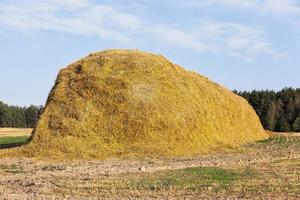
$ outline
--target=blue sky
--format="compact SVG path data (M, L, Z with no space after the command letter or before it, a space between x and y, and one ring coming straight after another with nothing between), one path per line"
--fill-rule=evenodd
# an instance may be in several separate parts
M196 71L231 89L245 90L258 89L273 89L278 90L286 86L300 87L300 0L294 0L159 0L110 0L0 0L0 100L10 104L24 105L37 104L44 104L50 90L53 85L59 69L92 52L113 48L119 48L138 49L163 54L174 62L181 65L190 70Z

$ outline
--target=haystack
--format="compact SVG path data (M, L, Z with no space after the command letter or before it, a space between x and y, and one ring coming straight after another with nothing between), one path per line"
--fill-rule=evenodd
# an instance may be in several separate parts
M27 156L79 159L138 156L188 156L225 148L233 148L243 144L262 139L266 136L259 120L251 106L243 99L237 96L227 89L198 74L186 70L177 65L172 63L162 56L144 52L129 50L109 50L95 53L72 64L61 71L50 94L44 111L33 134L32 141L22 150Z

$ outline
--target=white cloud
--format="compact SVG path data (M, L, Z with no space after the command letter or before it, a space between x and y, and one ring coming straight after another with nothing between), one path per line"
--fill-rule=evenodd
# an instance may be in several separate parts
M242 9L240 8L247 9L257 6L255 5L260 1L258 0L192 0L188 2L191 3L189 4L204 6L218 5L219 6L228 6L237 8Z
M294 0L191 0L188 2L184 1L180 2L183 4L187 4L201 6L223 6L241 10L247 10L257 12L261 14L267 14L265 15L271 14L282 17L283 16L300 16L300 7L299 3Z
M162 24L158 25L154 25L145 27L144 30L145 34L150 35L148 36L153 38L154 35L154 39L158 41L156 42L171 44L175 47L179 47L187 49L191 49L195 51L202 52L206 50L206 48L204 44L203 45L201 41L199 41L197 35L195 35L194 31L190 31L184 30L178 27L173 27Z
M265 38L263 32L256 27L252 27L237 23L214 21L203 21L195 24L196 28L186 30L176 27L172 27L161 24L154 27L149 27L144 32L154 39L158 40L158 42L171 44L175 47L179 47L187 49L191 49L197 52L221 53L240 58L250 61L261 55L270 55L275 58L280 58L286 55L274 50L271 43Z
M268 11L276 14L291 15L295 15L300 16L300 7L299 3L295 3L297 2L293 0L266 0L264 5L264 9Z
M213 52L219 52L242 58L249 60L255 59L258 55L270 55L274 57L280 57L284 55L274 50L273 49L272 44L265 39L263 32L257 28L237 23L224 22L216 21L211 21L207 22L200 22L197 27L200 27L194 31L194 35L196 43L201 44L205 47L203 50Z
M16 0L0 2L0 24L24 32L38 31L42 30L47 31L55 31L86 36L97 36L102 39L107 39L117 41L132 46L136 43L144 43L145 46L155 41L155 42L173 47L188 49L198 52L206 52L221 53L249 60L253 59L260 55L269 55L277 57L281 54L273 50L271 43L266 40L262 31L257 28L237 23L220 22L220 21L201 22L194 24L194 28L183 28L179 25L168 25L164 23L154 22L150 19L146 19L130 12L124 8L110 4L101 4L91 0L28 0L26 1ZM253 6L250 0L239 1L231 0L216 0L204 1L198 0L203 3L222 2L232 6L237 4L246 8ZM272 10L279 10L274 5ZM284 10L292 9L288 7ZM147 41L143 40L147 37Z
M34 0L29 0L27 1L11 1L8 3L0 3L0 24L3 24L21 31L46 30L60 31L74 34L85 35L95 35L104 38L111 38L123 42L128 42L129 38L125 37L121 32L125 31L130 27L134 27L139 25L139 21L138 17L122 12L111 6L102 4L95 4L94 2L87 0L77 0L73 1L69 0L65 1L55 0L44 0L40 1Z
M71 8L81 8L86 7L92 5L92 4L91 0L62 0L64 1L60 0L42 0L38 2L53 3L61 6L65 6Z

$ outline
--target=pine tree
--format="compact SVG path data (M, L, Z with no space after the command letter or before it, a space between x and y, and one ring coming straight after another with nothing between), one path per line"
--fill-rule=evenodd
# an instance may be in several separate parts
M40 107L35 106L31 105L31 106L25 109L26 126L26 127L30 128L34 128L37 121L39 117L40 113Z
M294 124L300 112L300 89L285 88L279 92L269 91L270 90L259 91L245 92L247 91L241 92L235 91L235 93L245 98L252 106L258 115L264 128L268 130L275 131L290 131L294 129Z
M278 122L277 125L277 131L282 132L289 132L291 131L291 127L287 120L283 117L281 117Z
M293 131L298 132L300 132L300 113L299 116L298 116L293 124Z
M266 125L264 126L267 130L274 131L276 126L278 115L278 107L276 103L275 102L271 102L270 107L267 111L266 117L265 122L266 120Z
M5 112L5 104L1 102L0 103L0 127L4 127Z

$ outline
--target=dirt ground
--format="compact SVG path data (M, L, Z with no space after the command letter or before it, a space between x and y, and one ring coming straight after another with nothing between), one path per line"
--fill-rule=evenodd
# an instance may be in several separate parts
M37 160L29 158L0 158L0 199L300 199L300 137L296 134L291 135L285 134L281 135L277 134L267 140L245 146L237 151L222 152L189 158L165 159L144 159L146 158L123 160L83 161L76 161L54 162ZM194 175L188 174L182 170L191 168L196 170ZM226 175L228 171L237 178L232 179ZM193 180L193 176L198 176L199 169L203 182L198 177ZM214 174L222 169L220 175ZM207 170L202 173L202 169Z

